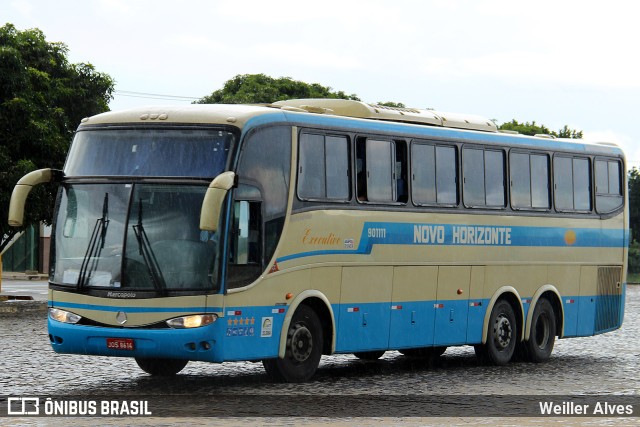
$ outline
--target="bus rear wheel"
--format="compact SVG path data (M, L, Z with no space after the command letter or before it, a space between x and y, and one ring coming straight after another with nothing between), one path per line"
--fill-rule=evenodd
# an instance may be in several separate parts
M141 369L151 375L156 376L173 376L179 372L187 365L188 361L180 359L154 358L143 358L135 357L136 362Z
M514 311L510 303L505 300L499 300L493 307L489 321L486 344L473 346L477 356L480 361L496 365L506 365L513 357L517 341L517 325Z
M545 298L541 298L536 305L533 313L529 340L523 343L525 359L532 362L538 363L546 361L550 358L554 345L556 333L556 320L554 311L550 302Z
M267 373L272 379L289 382L304 382L310 379L316 371L322 354L323 332L319 318L313 309L305 305L299 305L293 316L287 332L287 338L284 358L264 359L263 364Z

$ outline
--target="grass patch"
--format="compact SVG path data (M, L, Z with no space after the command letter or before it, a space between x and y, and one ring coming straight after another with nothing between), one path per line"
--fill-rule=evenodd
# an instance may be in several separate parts
M640 273L628 273L627 278L627 283L630 284L640 284Z

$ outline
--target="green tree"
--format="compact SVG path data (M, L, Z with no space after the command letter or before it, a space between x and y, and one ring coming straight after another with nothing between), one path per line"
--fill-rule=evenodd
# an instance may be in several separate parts
M532 136L538 134L545 134L560 138L568 138L581 139L583 136L583 132L571 129L566 125L563 128L556 132L551 130L544 125L537 125L535 121L521 123L513 119L512 121L503 123L497 127L501 130L507 130L516 131L521 134Z
M288 77L274 78L261 74L246 74L236 76L224 84L223 88L215 91L210 95L204 97L196 102L203 104L233 104L270 103L282 100L298 98L330 98L359 100L355 94L348 95L342 91L334 92L331 87L326 87L316 83L311 84L294 80Z
M0 251L18 230L8 226L7 219L9 199L14 185L21 176L33 170L46 167L61 168L75 129L84 117L107 111L114 87L113 79L106 74L97 72L91 64L70 64L67 59L68 48L62 43L47 42L44 34L38 29L19 31L10 23L0 28L0 224ZM29 197L25 218L25 227L40 221L50 223L55 194L54 185L45 185L35 189Z
M583 132L568 128L568 126L564 124L564 127L558 131L559 132L555 135L560 138L582 139L583 137Z
M396 108L406 108L405 104L398 102L386 101L388 102L379 102L375 104L377 105L389 107Z

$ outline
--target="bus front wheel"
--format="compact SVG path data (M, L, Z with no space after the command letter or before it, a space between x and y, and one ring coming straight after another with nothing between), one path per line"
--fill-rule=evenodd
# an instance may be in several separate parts
M493 307L489 321L486 344L482 345L478 345L474 347L476 354L481 362L485 362L496 365L506 365L512 359L516 347L517 337L517 325L514 311L510 303L505 300L499 300Z
M309 380L315 373L319 364L322 353L323 333L319 318L313 309L305 305L299 305L293 316L287 332L287 338L284 358L264 359L263 364L267 373L272 379L289 382L303 382Z
M141 369L151 375L156 376L172 376L178 373L187 365L188 361L179 359L153 358L143 358L135 357L136 362Z

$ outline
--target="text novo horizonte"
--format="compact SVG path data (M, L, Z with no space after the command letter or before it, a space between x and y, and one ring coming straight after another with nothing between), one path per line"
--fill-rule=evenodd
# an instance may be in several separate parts
M448 227L441 225L414 225L413 239L413 243L420 244L443 244L466 245L511 245L511 227L489 226L477 226L455 225Z

